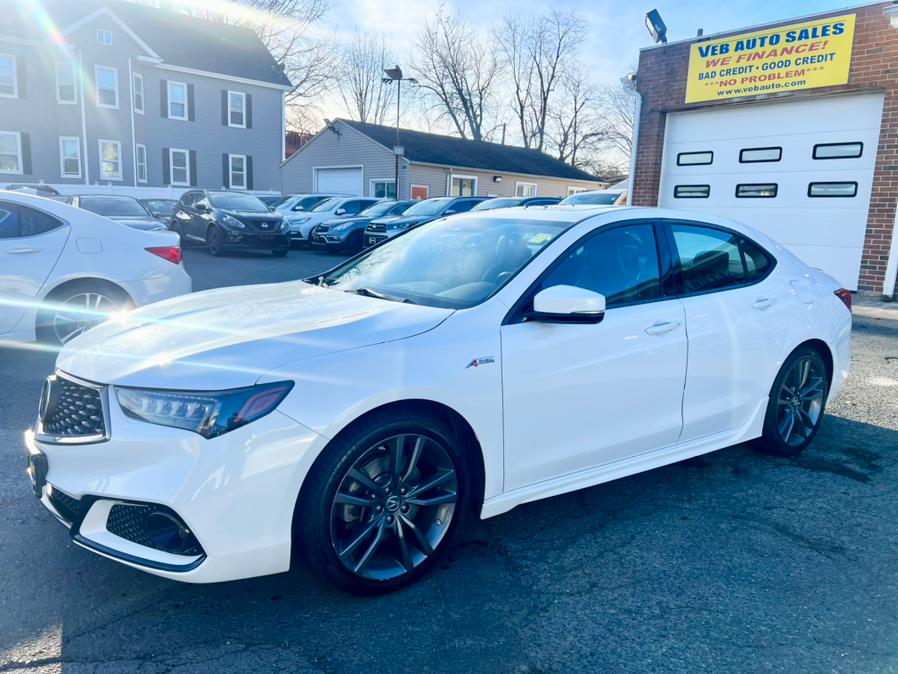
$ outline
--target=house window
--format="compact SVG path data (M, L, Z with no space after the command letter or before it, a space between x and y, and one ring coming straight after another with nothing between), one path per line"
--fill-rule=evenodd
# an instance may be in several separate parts
M474 176L456 175L452 175L450 179L450 196L476 196L477 190L477 178Z
M750 163L777 162L781 160L782 154L782 147L764 147L762 148L748 148L740 150L739 163Z
M395 184L394 180L370 180L370 196L378 198L396 199L396 195Z
M100 177L103 180L122 180L121 147L121 142L101 139L98 141L99 145Z
M537 195L537 184L524 182L516 182L515 189L515 196L522 197L532 197Z
M587 189L581 187L567 186L567 196L569 196L583 192L587 191Z
M228 125L232 127L246 128L246 94L242 92L232 91L228 91Z
M118 86L117 69L115 68L97 65L95 69L96 99L98 106L109 108L118 108Z
M60 173L63 178L81 178L80 138L76 137L59 137L60 166Z
M708 198L710 194L710 185L676 185L674 189L674 198Z
M677 154L677 166L702 165L709 165L713 163L713 151L699 151L697 152L685 152Z
M10 132L0 131L0 173L15 174L23 174L23 165L21 141L21 134L18 132Z
M247 189L246 163L246 155L229 154L229 187L232 189Z
M184 149L176 149L172 148L169 153L171 186L189 186L190 182L189 178L190 174L189 157L189 151Z
M167 81L168 95L168 116L170 119L183 120L188 120L187 101L187 87L186 83L171 81Z
M147 149L145 145L141 144L137 144L135 150L136 161L137 179L138 183L148 183L147 156Z
M0 96L14 98L18 98L18 83L16 57L12 55L4 54L0 54Z
M97 43L104 46L112 46L112 31L105 29L97 29L96 31Z
M817 160L834 159L857 158L862 157L863 147L863 142L848 142L846 143L836 143L816 144L813 149L813 159Z
M134 111L141 114L145 114L144 99L144 79L142 75L135 73L133 76L133 101Z
M71 62L60 62L56 64L56 76L57 102L63 104L73 104L77 103L77 92L75 76L75 64Z

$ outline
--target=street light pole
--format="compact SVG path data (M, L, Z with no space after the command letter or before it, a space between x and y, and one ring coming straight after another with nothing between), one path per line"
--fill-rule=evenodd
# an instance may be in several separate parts
M397 87L396 124L395 137L395 144L393 149L395 165L394 180L394 196L398 201L399 197L399 170L401 150L399 134L400 115L401 85L402 81L416 83L415 78L405 78L399 65L383 70L387 76L381 80L386 83L396 82Z

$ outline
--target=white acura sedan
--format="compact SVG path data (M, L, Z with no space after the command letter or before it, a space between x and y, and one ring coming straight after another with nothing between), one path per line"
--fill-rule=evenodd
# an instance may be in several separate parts
M64 343L105 319L110 313L191 292L191 280L181 264L181 250L177 235L168 231L139 231L86 210L48 199L15 192L0 192L0 343L32 341L36 338L51 344Z
M105 322L66 345L42 394L36 426L26 433L29 477L41 502L68 527L75 542L102 555L167 578L193 582L222 581L287 571L296 555L343 588L364 593L391 590L417 579L446 551L467 510L493 517L520 504L601 483L746 441L774 454L793 455L810 444L849 366L850 296L832 277L806 266L774 241L735 222L673 210L553 207L464 214L418 227L307 281L207 291L133 312L126 322Z

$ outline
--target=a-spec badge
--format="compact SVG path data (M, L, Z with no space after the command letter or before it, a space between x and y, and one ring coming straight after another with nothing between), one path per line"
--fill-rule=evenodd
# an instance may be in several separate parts
M492 355L487 357L476 358L471 361L467 364L466 368L478 367L482 365L494 363L495 359Z

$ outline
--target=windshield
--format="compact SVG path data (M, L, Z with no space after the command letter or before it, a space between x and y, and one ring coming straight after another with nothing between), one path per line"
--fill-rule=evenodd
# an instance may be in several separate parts
M376 217L388 213L397 203L390 201L376 203L359 212L358 217Z
M216 194L210 196L211 205L217 208L225 210L240 211L267 212L269 209L262 201L255 197L250 195L234 194Z
M435 215L439 213L453 198L435 198L421 201L413 206L403 213L404 216Z
M567 227L567 223L492 218L483 216L437 220L403 234L338 267L319 280L323 286L393 300L446 308L466 308L482 302L505 284L541 250Z
M575 205L582 204L605 205L612 205L618 198L620 194L612 193L582 193L569 196L562 201L560 205Z
M328 198L310 210L314 212L320 212L332 210L340 203L341 199L337 198Z
M106 217L145 217L149 215L145 208L136 199L129 197L92 197L80 197L79 204L81 208Z
M173 212L177 202L173 200L157 199L151 199L143 202L146 207L154 214L167 214Z
M510 207L519 205L521 200L518 198L493 198L476 205L471 211L493 210L491 209Z

